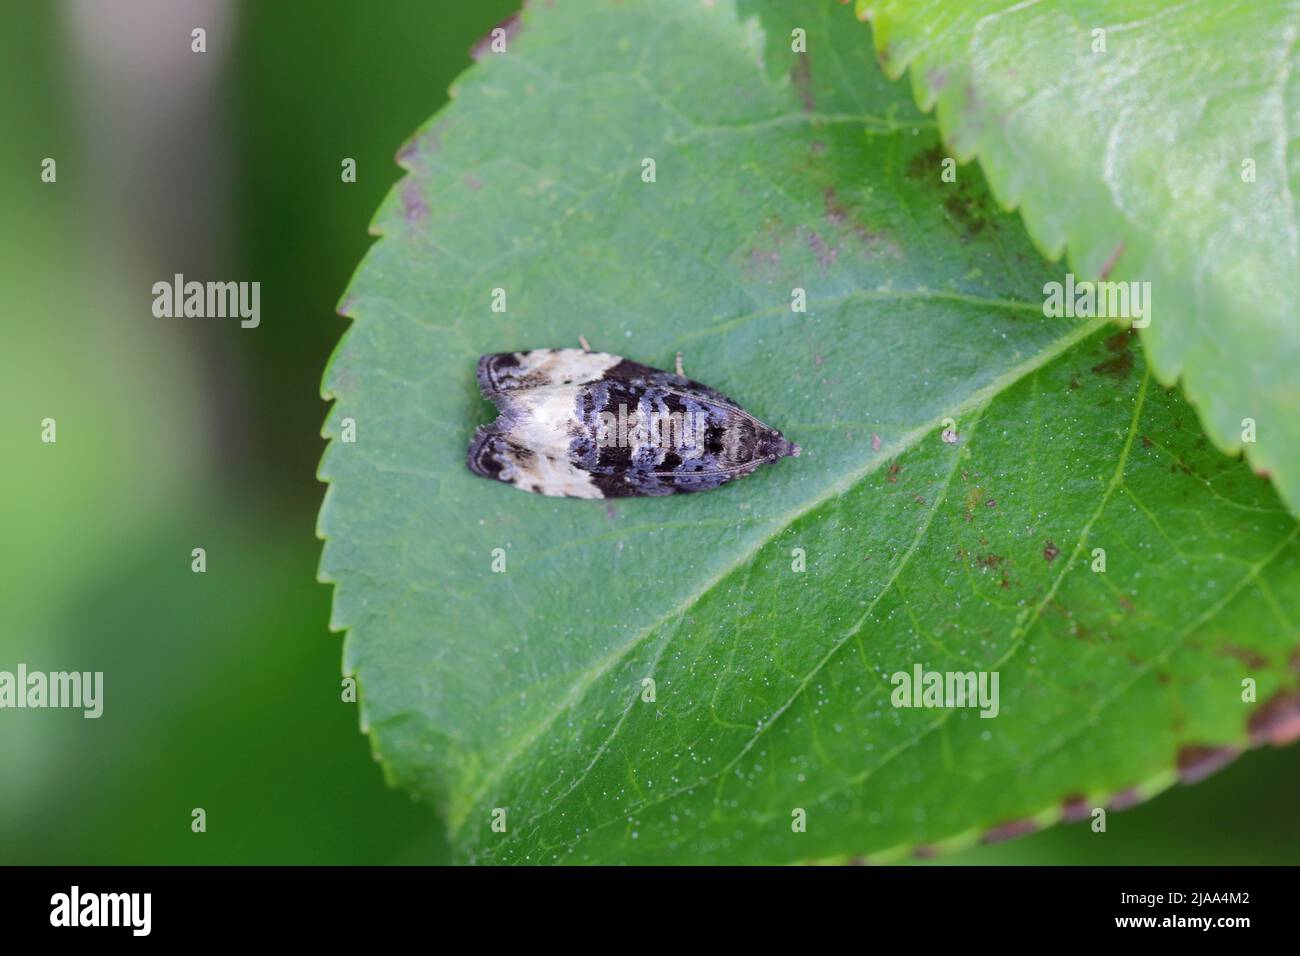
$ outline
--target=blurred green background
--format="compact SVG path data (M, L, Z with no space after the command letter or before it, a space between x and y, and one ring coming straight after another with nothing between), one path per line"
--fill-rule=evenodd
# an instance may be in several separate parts
M412 863L448 860L433 812L387 787L340 689L341 636L327 631L330 591L314 580L320 552L313 525L324 488L314 480L325 408L318 395L321 369L347 324L333 308L370 242L366 224L398 173L392 157L410 133L445 102L449 83L469 64L468 48L517 6L517 0L380 0L268 0L238 4L212 0L8 0L0 40L0 288L3 298L0 506L0 669L105 671L104 716L92 721L73 711L0 711L0 863ZM1252 752L1215 777L1110 818L1106 835L1075 825L946 858L945 863L1289 863L1300 857L1300 759L1295 750ZM261 281L261 327L244 331L234 319L154 319L151 286L177 272L192 278ZM56 418L58 443L40 443L40 421ZM207 54L190 52L190 30L207 30ZM190 572L194 547L207 549L207 573ZM57 184L41 183L41 161L57 160ZM190 832L194 807L207 812L207 833ZM357 183L341 182L341 161L356 159Z

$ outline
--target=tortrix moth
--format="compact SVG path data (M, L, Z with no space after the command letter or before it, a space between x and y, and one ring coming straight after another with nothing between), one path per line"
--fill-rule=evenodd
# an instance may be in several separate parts
M753 471L761 465L801 453L798 446L752 416L730 398L681 374L680 355L676 375L610 354L577 349L544 349L483 355L477 363L477 379L481 392L500 412L498 419L477 429L468 449L467 465L474 474L503 481L519 489L548 496L595 498L668 495L712 489Z

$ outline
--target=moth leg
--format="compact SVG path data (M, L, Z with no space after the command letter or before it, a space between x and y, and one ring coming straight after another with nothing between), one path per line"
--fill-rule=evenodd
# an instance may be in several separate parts
M582 347L584 352L588 352L592 351L590 346L587 340L583 335L579 335L578 338L579 342Z
M681 351L676 352L675 368L676 374L680 379L685 377L683 369L683 355Z

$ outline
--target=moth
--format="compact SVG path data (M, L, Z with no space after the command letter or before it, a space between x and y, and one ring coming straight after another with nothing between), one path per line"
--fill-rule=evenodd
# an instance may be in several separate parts
M719 392L684 376L679 355L675 374L614 355L585 349L547 349L482 355L475 371L481 393L499 409L499 418L477 429L468 448L467 464L471 472L546 496L593 498L668 495L714 489L780 458L800 455L800 448Z

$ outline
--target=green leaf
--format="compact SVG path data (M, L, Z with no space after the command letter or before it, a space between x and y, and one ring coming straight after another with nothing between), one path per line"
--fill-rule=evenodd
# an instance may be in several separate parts
M1226 753L1218 749L1288 734L1300 598L1298 527L1266 483L1204 443L1188 405L1152 382L1135 340L1111 327L1042 316L1040 290L1050 271L974 175L939 184L937 133L872 63L845 10L764 2L592 2L530 6L506 53L488 56L460 81L455 100L398 154L408 172L376 214L374 244L340 307L355 319L325 375L329 415L322 577L336 583L333 626L347 630L345 668L359 677L365 725L391 780L439 807L458 860L485 862L781 862L888 853L920 844L959 846L1029 817L1046 824L1071 807L1151 793ZM470 475L462 460L474 426L494 416L474 386L480 352L572 345L582 333L597 347L663 367L682 349L688 374L731 395L805 451L713 493L607 503L537 497ZM919 664L933 671L998 670L1000 714L891 707L891 675ZM793 28L807 29L808 55L790 53ZM1259 707L1242 701L1242 678L1257 681ZM807 314L790 311L794 287L808 290ZM491 312L492 288L506 289L508 312ZM791 832L794 809L807 811L807 832ZM642 159L656 160L656 182L642 181ZM506 572L491 573L494 548L506 553ZM1092 572L1095 548L1106 549L1106 572ZM956 444L941 435L946 417L956 419ZM492 830L494 809L505 809L506 832ZM336 440L350 417L356 441Z
M1141 334L1157 379L1169 385L1180 379L1211 438L1227 453L1243 452L1257 471L1270 475L1293 513L1300 514L1300 332L1296 309L1300 296L1300 159L1295 146L1300 124L1300 3L1213 0L1173 4L1160 0L1074 0L1034 4L1013 0L856 0L860 15L871 20L879 57L892 77L910 68L916 99L925 110L936 109L943 137L958 160L978 156L993 193L1004 208L1019 207L1034 242L1051 259L1067 254L1079 279L1150 282L1150 324Z

